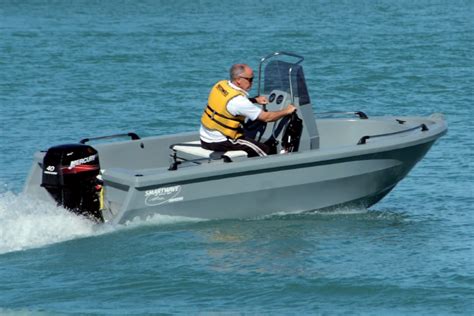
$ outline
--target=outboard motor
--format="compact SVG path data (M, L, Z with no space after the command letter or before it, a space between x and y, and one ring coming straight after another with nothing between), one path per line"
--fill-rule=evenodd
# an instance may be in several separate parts
M60 205L77 214L85 216L96 221L103 222L101 211L100 195L102 186L97 176L100 174L100 168L98 152L92 147L84 144L67 144L50 148L45 155L43 162L43 168L42 185Z

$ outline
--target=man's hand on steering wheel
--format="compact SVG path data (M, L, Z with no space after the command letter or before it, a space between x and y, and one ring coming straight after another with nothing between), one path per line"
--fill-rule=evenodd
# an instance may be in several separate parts
M292 104L289 104L285 110L287 111L287 115L291 114L296 111L296 107Z

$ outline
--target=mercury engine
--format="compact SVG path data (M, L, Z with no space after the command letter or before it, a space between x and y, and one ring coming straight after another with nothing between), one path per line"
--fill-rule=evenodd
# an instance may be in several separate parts
M101 212L101 196L102 183L97 177L100 172L100 168L98 152L91 146L83 144L67 144L49 148L43 160L42 188L43 186L57 202L58 204L75 213L99 222L103 222L103 218Z

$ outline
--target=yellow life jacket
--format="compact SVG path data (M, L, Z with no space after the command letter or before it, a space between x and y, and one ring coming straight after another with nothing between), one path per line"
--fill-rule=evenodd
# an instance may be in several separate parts
M209 94L208 103L201 118L201 122L206 129L218 131L229 138L236 139L244 135L241 126L245 120L245 116L235 116L228 112L227 107L228 102L235 97L240 95L245 96L244 92L230 86L229 82L227 80L223 80L216 83Z

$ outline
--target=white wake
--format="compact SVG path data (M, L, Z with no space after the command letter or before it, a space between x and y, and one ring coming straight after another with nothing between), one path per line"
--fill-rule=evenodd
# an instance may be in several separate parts
M40 247L52 244L74 239L100 235L124 229L131 229L142 226L166 225L180 223L201 221L197 219L175 216L155 215L143 220L136 219L123 225L97 224L89 220L71 213L66 210L51 203L34 199L24 194L17 194L7 191L0 194L0 254Z

